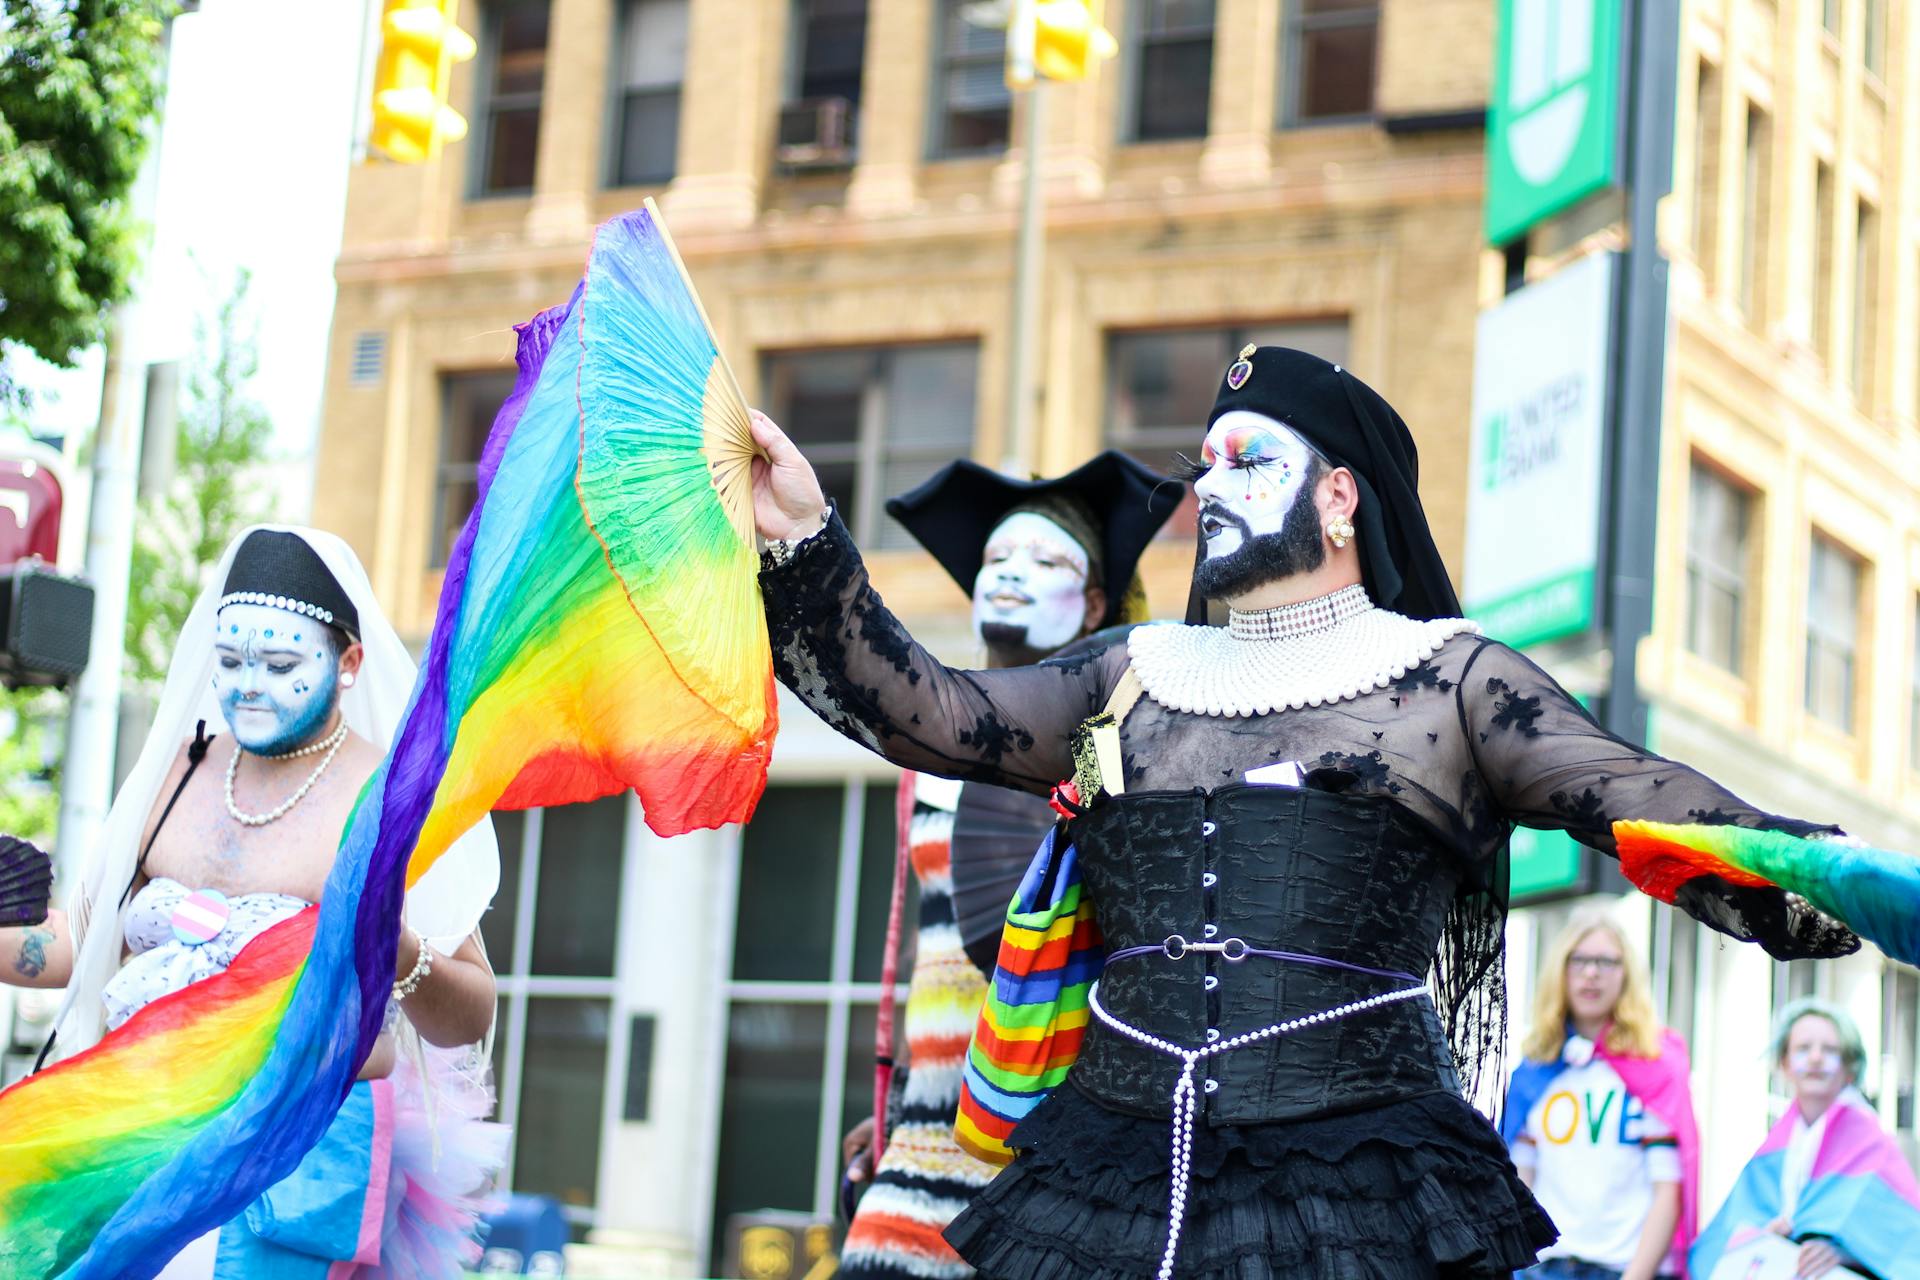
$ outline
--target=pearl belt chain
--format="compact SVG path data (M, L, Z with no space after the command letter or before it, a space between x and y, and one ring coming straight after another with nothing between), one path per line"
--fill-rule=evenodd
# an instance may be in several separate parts
M320 779L347 738L348 727L344 717L335 730L324 738L303 748L270 758L284 760L325 752L318 765L296 791L276 808L262 815L247 814L238 808L234 796L234 786L239 759L245 752L237 743L226 770L225 801L230 817L249 828L263 826L282 817L300 802Z
M1244 1046L1374 1008L1428 994L1425 985L1396 990L1261 1028L1196 1049L1188 1049L1130 1026L1105 1010L1098 998L1098 981L1089 989L1089 1006L1096 1017L1113 1030L1143 1045L1181 1060L1184 1068L1172 1094L1171 1179L1168 1238L1158 1274L1159 1280L1172 1280L1178 1244L1184 1222L1189 1185L1194 1117L1197 1105L1197 1092L1194 1082L1195 1067L1203 1059L1219 1056Z

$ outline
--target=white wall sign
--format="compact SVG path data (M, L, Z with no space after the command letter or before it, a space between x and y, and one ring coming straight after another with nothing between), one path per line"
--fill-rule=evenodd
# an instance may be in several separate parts
M1467 610L1492 636L1517 646L1579 633L1594 624L1595 614L1612 303L1616 254L1589 256L1483 310L1477 323L1465 585Z

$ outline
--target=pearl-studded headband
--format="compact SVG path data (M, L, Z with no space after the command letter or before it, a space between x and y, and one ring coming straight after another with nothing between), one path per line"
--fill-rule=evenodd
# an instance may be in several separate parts
M334 614L330 611L315 605L284 596L249 591L231 593L222 597L215 613L231 605L242 604L260 605L281 609L311 617L327 625L334 625Z

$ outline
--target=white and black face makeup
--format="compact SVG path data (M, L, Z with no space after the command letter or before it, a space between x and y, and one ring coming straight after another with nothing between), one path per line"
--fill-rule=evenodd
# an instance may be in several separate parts
M1200 529L1205 541L1205 556L1197 572L1197 585L1208 598L1233 598L1272 581L1319 568L1325 557L1314 490L1325 466L1297 434L1273 418L1238 409L1222 415L1209 430L1202 447L1201 470L1194 480Z
M232 604L219 611L216 619L214 688L225 718L239 745L258 755L282 755L312 741L325 729L337 698L340 655L328 630L315 620L287 610L262 605Z
M1018 646L1045 654L1080 636L1086 620L1089 561L1085 550L1054 521L1034 512L1018 512L1002 520L989 537L973 593L974 631L990 646Z

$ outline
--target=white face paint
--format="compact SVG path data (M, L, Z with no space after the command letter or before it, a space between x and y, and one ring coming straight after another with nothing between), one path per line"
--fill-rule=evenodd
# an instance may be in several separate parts
M1253 538L1279 533L1310 471L1311 451L1296 433L1275 419L1243 409L1224 413L1207 432L1200 456L1204 471L1194 482L1208 560L1231 555Z
M332 710L337 689L339 657L321 624L298 613L264 605L233 604L219 611L216 620L214 688L224 715L237 742L255 754L278 755L296 749L320 735Z
M1026 647L1046 652L1055 649L1080 636L1087 616L1088 558L1083 548L1055 522L1034 512L1018 512L1001 522L989 537L973 593L973 619L976 636L988 625L1023 628Z

